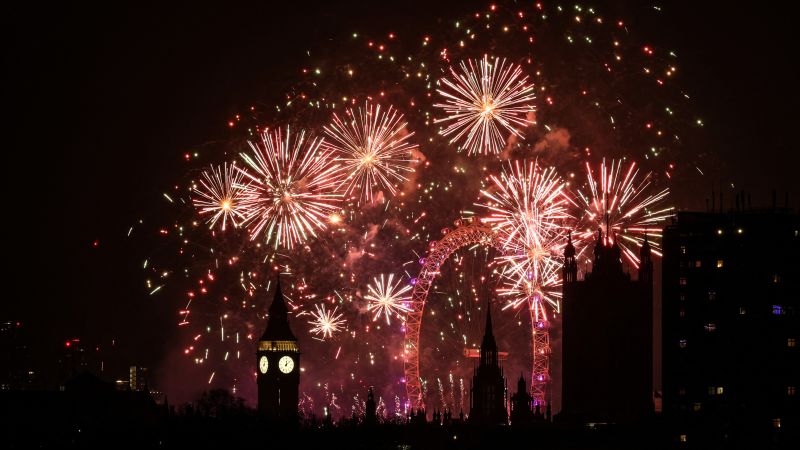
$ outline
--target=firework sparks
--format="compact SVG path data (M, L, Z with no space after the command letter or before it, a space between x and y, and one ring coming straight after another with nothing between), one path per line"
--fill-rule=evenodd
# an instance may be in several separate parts
M332 142L326 144L332 151L337 160L342 163L342 169L346 175L340 186L344 191L344 195L348 196L358 189L360 201L373 202L374 189L385 189L393 195L398 191L395 183L407 181L406 174L414 171L409 165L413 161L411 152L418 147L408 141L413 134L405 132L407 123L403 121L403 115L391 107L382 112L381 106L366 102L364 108L348 109L344 117L334 114L332 123L323 129Z
M377 321L381 315L385 316L387 325L390 324L390 317L393 315L400 317L402 313L410 312L411 310L407 303L411 297L404 294L411 290L411 285L406 285L398 289L401 282L400 278L393 284L393 274L388 274L388 279L381 273L380 278L374 277L374 285L369 285L368 288L369 293L363 297L369 302L367 310L374 313L373 321Z
M310 332L319 336L323 339L332 337L334 333L337 333L342 330L345 320L342 318L343 314L337 312L339 307L334 307L333 310L327 310L324 304L320 305L315 305L316 311L310 313L314 319L308 322L312 327Z
M458 145L460 149L466 149L468 154L496 154L501 152L508 137L512 135L523 138L520 129L534 123L529 117L535 110L532 103L535 98L534 89L520 66L506 63L505 59L496 58L490 61L487 55L481 60L470 60L461 63L461 73L451 67L450 76L442 79L443 88L436 90L445 100L434 105L442 110L447 116L434 122L448 125L440 132L444 136L450 138L450 143ZM501 128L510 134L504 134Z
M500 177L491 176L497 192L481 191L487 202L481 205L492 213L483 221L492 225L507 250L505 254L498 257L503 277L503 287L498 289L498 294L508 298L507 307L515 308L527 301L538 319L548 317L543 305L548 304L557 313L560 308L559 298L561 255L568 227L572 217L569 211L570 202L564 190L564 184L553 168L541 169L536 162L522 163L517 162L508 170L504 170Z
M646 233L654 253L660 256L660 230L664 221L673 215L673 208L663 204L670 191L666 189L653 193L652 173L647 173L641 178L635 162L631 162L625 168L622 160L612 160L609 164L603 158L596 176L588 162L586 166L588 191L577 190L578 201L583 210L579 238L583 240L591 240L598 228L603 230L604 240L614 239L619 245L624 256L633 266L638 267L639 263L638 247L642 245Z
M247 220L245 209L240 204L247 186L241 182L244 176L234 165L226 163L220 166L212 167L202 173L202 177L199 181L199 186L193 186L193 202L200 215L209 215L207 221L209 228L213 228L217 223L221 223L221 230L225 231L229 221L236 228Z
M293 136L287 126L285 136L280 128L272 132L266 131L262 134L260 143L250 143L253 155L242 154L242 158L255 173L240 171L252 182L248 185L242 205L254 219L250 231L252 240L263 232L267 243L271 242L275 247L291 248L317 235L317 231L325 229L329 218L337 209L341 196L335 192L338 169L329 151L321 149L321 140L306 141L305 132L301 131Z

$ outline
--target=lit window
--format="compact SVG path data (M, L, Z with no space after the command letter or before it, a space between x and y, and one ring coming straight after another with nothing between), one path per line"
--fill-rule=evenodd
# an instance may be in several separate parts
M716 326L714 323L710 323L705 325L705 330L709 332L713 332L716 330Z
M720 395L724 394L724 388L725 387L719 386L717 387L716 388L716 395Z
M680 248L681 254L686 254L687 252L686 246L684 245L683 244Z
M720 260L722 259L718 260L717 259L716 266L718 268L723 268L724 264L724 260Z
M787 347L793 348L796 347L796 339L794 338L788 338L787 343Z
M790 396L795 396L796 394L796 387L794 386L788 386L787 389L787 395Z
M687 341L686 339L683 339L679 340L679 347L682 348L686 348L687 346Z
M782 305L772 305L772 314L775 315L783 315L784 313L784 309L783 311Z
M696 262L695 260L695 266L696 268L700 268L702 266L702 262L701 260L697 260Z
M780 279L781 279L779 275L778 274L774 274L773 277L773 283L778 284L776 283L780 283Z
M711 302L712 301L716 299L716 292L714 291L709 291L708 294L708 298Z
M701 408L701 403L699 402L697 402L693 404L693 411L699 411Z
M679 281L680 285L682 286L686 286L687 284L687 279L685 277L681 277Z
M714 395L716 391L715 387L714 386L710 386L708 389L708 394L710 395Z
M741 315L745 315L746 313L746 308L742 307L740 307L739 310L739 314Z
M687 435L685 434L681 434L679 438L680 438L680 442L684 442L683 443L687 442Z
M682 292L679 296L679 300L682 302L686 300L686 295L683 293Z
M781 428L781 419L779 418L774 418L772 422L773 422L773 427L776 428Z
M679 311L679 316L681 317L685 317L686 311L685 313L685 309L681 308Z

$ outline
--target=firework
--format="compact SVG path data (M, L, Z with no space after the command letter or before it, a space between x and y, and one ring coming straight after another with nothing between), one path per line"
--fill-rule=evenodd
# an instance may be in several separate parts
M209 215L207 221L209 228L213 228L219 222L223 232L226 228L229 221L235 228L248 220L244 209L240 203L248 185L242 184L243 174L234 165L226 163L220 166L212 167L202 173L202 177L199 181L199 186L193 186L193 202L200 215Z
M265 309L259 292L267 292L276 271L287 276L286 296L293 316L311 325L298 329L306 353L317 355L304 363L314 376L301 379L301 388L309 394L308 408L349 415L356 392L364 396L363 380L373 380L388 400L395 396L396 411L416 406L419 397L438 405L437 376L448 404L464 406L470 365L458 359L481 343L483 300L494 291L506 309L496 331L510 342L520 343L533 332L531 355L547 354L547 328L560 306L560 261L569 224L579 258L598 227L605 228L605 206L588 215L589 202L603 194L578 176L583 195L549 184L546 169L520 161L502 172L489 159L465 156L502 153L513 145L509 159L537 156L565 176L584 171L582 155L615 158L633 157L657 177L675 177L682 186L691 185L686 173L712 163L707 154L687 151L704 145L697 140L704 124L681 85L677 57L660 42L638 42L628 24L588 7L536 4L529 8L498 8L444 22L441 28L419 35L412 29L385 35L355 34L337 42L329 57L317 58L312 51L284 92L273 92L227 119L232 139L209 143L205 150L184 154L191 171L163 192L171 216L150 218L128 230L131 237L158 235L163 241L143 264L145 290L152 295L178 299L181 348L203 386L211 378L213 387L236 387L247 400L255 399L255 386L241 381L253 370L247 357ZM227 216L219 213L224 206L222 188L201 206L204 168L210 177L231 177L228 156L242 138L254 140L243 162L237 159L231 189L243 185ZM425 261L416 284L437 279L424 310L406 312L402 280L417 276L414 261ZM467 234L461 221L452 229L450 223L475 215L488 220ZM532 361L523 356L506 362L507 371L527 371ZM430 355L414 360L420 342L436 342ZM380 288L394 288L386 306L365 297L380 298ZM244 229L249 233L209 233L206 226ZM643 233L612 228L611 235L641 239ZM660 221L647 231L656 253ZM302 134L299 127L321 131L324 141ZM287 128L264 130L264 124L293 124L290 137ZM547 372L536 367L541 357L534 356L532 380ZM431 265L433 249L440 257L444 248L454 250ZM534 322L513 320L528 309ZM596 163L592 162L596 184L602 184ZM468 239L468 246L460 247L453 237ZM476 196L483 207L469 211ZM420 362L411 373L406 361ZM369 164L369 144L376 158ZM406 390L417 383L419 394ZM634 244L618 238L636 253ZM416 331L417 340L403 339ZM446 150L457 146L462 154Z
M466 149L468 154L497 154L502 150L509 135L522 138L521 128L526 127L533 123L529 117L535 110L532 103L535 98L533 85L529 83L520 66L506 63L505 59L495 58L491 62L487 55L481 60L469 60L461 63L460 72L450 67L450 76L441 80L442 88L437 90L444 102L433 105L441 109L447 116L435 121L447 125L440 133L450 139L450 143L458 145L460 149Z
M498 257L503 277L503 287L498 289L498 294L508 299L507 307L515 308L527 301L538 319L547 319L545 304L559 312L559 298L561 255L567 232L572 217L569 212L570 202L564 190L564 184L553 168L541 169L536 162L521 163L517 162L499 176L491 176L496 192L481 191L487 202L480 204L491 212L483 221L492 225L506 250L505 254Z
M401 282L400 278L393 284L393 274L389 274L387 280L382 273L379 278L375 276L374 281L374 285L369 285L368 288L369 293L363 297L369 302L367 310L374 313L373 321L377 321L381 315L385 316L387 325L390 324L390 317L393 315L400 317L402 313L410 312L411 310L407 303L410 299L410 295L402 295L411 290L411 285L406 285L398 289Z
M664 205L669 189L657 191L653 187L652 173L648 173L640 177L636 163L632 162L626 166L621 160L611 160L609 164L603 158L596 176L590 165L586 163L588 189L577 189L578 202L583 210L578 238L587 241L594 237L598 228L603 230L604 239L608 240L612 239L619 244L624 258L637 268L639 264L638 248L643 244L645 234L647 234L654 253L660 256L660 241L663 222L672 215L673 208Z
M247 214L254 218L249 231L253 240L263 232L266 241L276 247L291 248L295 245L305 242L308 238L317 236L317 231L325 229L328 219L337 209L341 197L336 191L338 167L329 151L321 149L321 140L307 140L303 130L293 136L288 126L284 135L281 129L263 132L259 143L249 142L253 155L241 154L244 160L254 173L242 169L241 173L252 182L246 188L242 206L248 210Z
M373 202L374 189L385 189L393 195L397 192L396 183L407 181L406 174L414 170L409 166L412 161L412 153L417 147L408 140L414 134L405 132L406 125L401 114L390 106L387 110L382 111L381 106L366 102L364 108L348 109L343 117L334 113L332 123L324 128L326 134L331 140L328 144L346 176L340 185L346 197L359 190L359 201Z
M319 336L323 339L332 337L334 333L337 333L342 330L345 320L342 318L343 314L338 313L338 307L334 307L333 310L327 310L324 304L320 305L315 305L316 311L310 313L314 319L308 322L312 326L310 332Z

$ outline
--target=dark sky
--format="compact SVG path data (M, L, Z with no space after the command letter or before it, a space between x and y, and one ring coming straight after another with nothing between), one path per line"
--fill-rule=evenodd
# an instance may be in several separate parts
M289 84L305 50L324 47L327 39L353 32L400 30L411 33L432 28L437 17L451 18L485 7L486 2L416 1L395 2L262 2L257 6L199 6L194 4L142 6L138 1L125 8L112 1L100 6L71 2L6 11L4 66L3 95L9 139L5 139L3 189L6 198L3 225L6 283L0 318L24 321L43 351L74 335L90 340L120 339L132 363L156 364L175 330L175 304L144 295L140 267L144 250L125 237L129 227L153 208L164 189L182 173L181 156L187 150L229 135L224 124L233 113ZM721 170L724 176L696 189L705 195L713 184L736 182L738 187L752 190L754 202L768 203L770 189L791 190L791 204L797 208L800 191L796 173L799 160L795 140L798 118L798 62L792 38L793 18L781 8L735 7L733 3L666 2L658 23L640 19L641 2L614 3L602 8L608 15L625 17L629 26L679 51L682 84L694 94L696 107L706 119L710 140L726 165Z

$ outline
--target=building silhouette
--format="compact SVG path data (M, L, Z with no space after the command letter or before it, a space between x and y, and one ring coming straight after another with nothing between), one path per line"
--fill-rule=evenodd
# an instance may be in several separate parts
M487 425L504 425L508 424L507 403L507 390L502 368L499 366L497 345L493 334L491 318L491 306L487 301L487 314L485 331L480 350L479 364L474 374L470 395L470 406L469 421L474 424Z
M745 210L742 194L741 208L731 212L679 213L664 233L662 316L663 342L663 411L671 423L671 439L684 445L703 447L745 443L751 439L760 446L772 442L786 442L787 435L800 429L800 404L797 391L800 386L800 321L798 315L800 296L800 221L797 214L785 209Z
M562 324L563 329L562 380L562 419L578 422L633 423L649 416L653 413L652 364L652 290L653 270L650 247L646 237L640 250L641 262L636 280L623 270L621 250L613 236L605 236L598 230L591 273L587 272L583 280L578 280L575 249L570 237L564 251Z
M0 391L13 390L23 390L35 387L36 375L31 359L31 354L25 331L21 322L15 321L0 322Z
M300 354L297 339L291 330L288 320L288 312L278 278L273 300L270 306L268 324L264 333L259 341L256 354L258 394L258 414L275 421L288 422L296 422L298 418L299 380L299 358Z
M532 396L527 391L527 383L521 374L517 386L517 392L511 396L510 403L510 424L513 426L523 426L533 423L535 416L532 408L533 400ZM540 408L537 403L536 408Z

